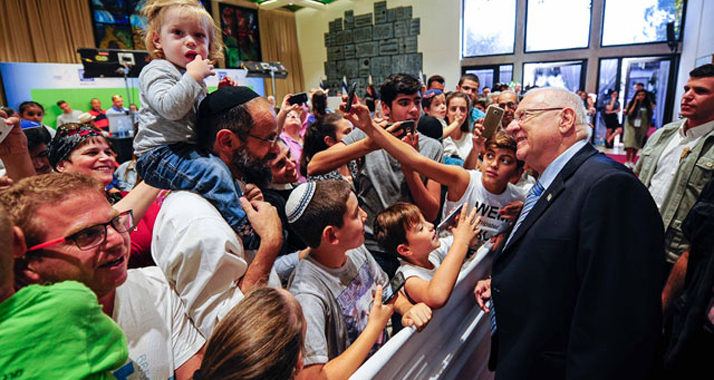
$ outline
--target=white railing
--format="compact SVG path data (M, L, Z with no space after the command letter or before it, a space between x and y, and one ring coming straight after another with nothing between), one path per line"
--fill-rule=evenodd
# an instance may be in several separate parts
M491 267L491 255L486 248L478 251L470 262L466 263L450 298L444 308L435 311L432 319L423 331L418 332L413 328L406 328L398 333L358 369L350 380L377 379L492 379L494 374L487 369L490 346L490 318L479 309L475 302L473 291L476 282L489 274Z

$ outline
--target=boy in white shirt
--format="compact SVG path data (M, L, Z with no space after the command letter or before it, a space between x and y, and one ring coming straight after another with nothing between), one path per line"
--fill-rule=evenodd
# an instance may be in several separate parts
M472 208L469 213L467 205L461 209L460 216L452 235L439 239L433 224L426 221L416 205L400 202L381 212L377 217L374 228L376 237L385 250L399 256L402 265L397 269L396 275L402 274L406 280L404 290L407 297L411 302L422 302L434 310L443 307L449 299L469 247L478 233L479 219L476 215L476 208Z
M508 181L521 176L523 169L523 162L516 160L516 140L504 131L499 131L484 142L479 128L474 128L474 147L467 160L473 159L478 153L483 152L483 161L480 167L480 171L439 163L419 154L412 146L418 146L418 135L406 136L404 143L375 123L369 117L368 108L358 104L353 104L350 114L345 117L368 135L376 145L386 150L402 164L429 178L447 186L448 190L443 211L445 216L454 208L461 204L467 203L474 206L481 217L479 225L480 231L477 247L487 241L511 219L519 214L525 195Z

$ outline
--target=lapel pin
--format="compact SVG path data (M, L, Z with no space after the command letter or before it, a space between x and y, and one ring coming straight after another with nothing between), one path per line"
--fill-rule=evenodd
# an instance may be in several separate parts
M551 192L550 194L549 192L546 197L546 200L549 202L551 200L552 196Z

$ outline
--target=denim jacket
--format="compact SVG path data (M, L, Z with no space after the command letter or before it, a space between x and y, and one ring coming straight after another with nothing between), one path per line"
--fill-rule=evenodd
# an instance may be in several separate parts
M681 160L669 190L660 208L660 212L665 228L665 246L667 261L673 263L687 249L689 244L683 236L681 226L683 221L706 184L714 177L714 130L700 139L690 153ZM666 125L652 135L641 153L635 171L645 186L649 187L652 178L655 173L659 158L670 139L679 130L686 118Z

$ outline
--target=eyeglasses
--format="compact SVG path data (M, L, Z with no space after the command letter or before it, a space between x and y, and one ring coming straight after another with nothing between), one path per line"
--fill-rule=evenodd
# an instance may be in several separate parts
M268 142L271 146L275 144L278 139L279 136L277 134L273 135L274 136L270 138L266 138L258 136L252 134L248 134L248 136L265 142Z
M96 247L105 243L107 238L107 229L110 224L119 233L131 232L135 227L132 209L117 215L108 222L102 224L98 224L84 229L68 236L43 243L30 247L27 252L41 249L68 241L72 242L81 250L87 250Z
M510 102L506 103L499 103L498 106L504 109L508 108L511 109L515 110L517 108L518 104L514 102Z
M545 108L525 109L518 111L514 114L514 121L519 122L524 122L528 119L535 116L540 113L557 110L563 110L565 107L556 107L552 108Z

